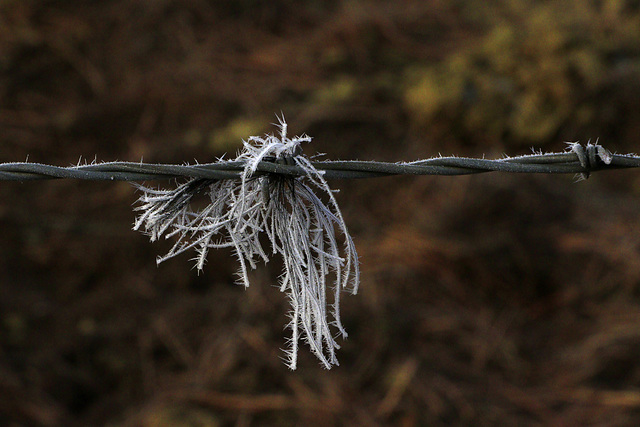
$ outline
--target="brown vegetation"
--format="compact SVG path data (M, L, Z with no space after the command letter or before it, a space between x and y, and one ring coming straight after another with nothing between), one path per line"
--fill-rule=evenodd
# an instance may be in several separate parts
M257 270L248 291L234 285L235 260L229 252L210 253L203 274L197 275L187 256L155 266L155 256L168 251L171 242L149 243L146 237L132 231L134 188L125 183L58 181L0 184L0 425L269 425L581 424L632 425L640 421L640 291L639 172L630 170L596 174L587 182L573 183L573 177L493 174L461 177L404 177L331 183L361 257L362 281L359 295L343 297L342 317L350 336L338 354L341 366L325 372L304 347L297 372L288 371L280 360L288 303L274 286L281 268L273 262ZM352 1L66 1L0 0L0 161L29 161L66 165L89 159L178 163L209 160L240 148L240 139L270 131L276 113L285 112L292 134L305 132L314 137L305 153L325 152L330 159L397 161L449 154L494 157L527 153L529 147L559 151L565 141L595 139L614 152L635 151L640 125L640 10L636 1Z

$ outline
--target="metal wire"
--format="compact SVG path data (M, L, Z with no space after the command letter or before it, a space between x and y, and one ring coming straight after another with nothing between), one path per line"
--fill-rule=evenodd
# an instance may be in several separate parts
M328 179L344 179L367 178L397 175L461 175L492 172L558 174L580 174L586 179L591 172L602 170L640 167L640 156L629 154L625 155L613 154L598 144L581 145L577 143L571 143L567 152L536 154L496 159L453 157L439 157L407 163L395 163L368 161L316 161L311 163L317 170L324 171L324 177ZM156 164L129 162L109 162L63 167L26 162L0 164L0 180L11 181L22 181L65 178L87 180L140 181L185 177L217 180L224 179L239 179L245 165L244 161L220 161L215 163L190 165ZM305 174L304 170L285 161L267 158L258 165L256 175L269 174L279 174L299 176Z

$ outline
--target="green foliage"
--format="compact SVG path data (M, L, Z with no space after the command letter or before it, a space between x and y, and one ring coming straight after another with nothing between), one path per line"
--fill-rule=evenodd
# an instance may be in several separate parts
M432 126L436 121L463 135L485 135L491 138L510 138L528 145L532 143L542 144L552 138L568 123L580 126L592 120L597 113L593 102L585 102L604 89L617 65L633 68L637 80L640 75L640 17L638 11L629 12L622 2L605 2L600 8L577 1L555 2L531 8L525 14L524 9L513 8L518 18L497 22L478 44L469 50L455 53L436 65L414 68L406 74L408 83L404 95L405 103L413 119L421 126Z
M248 135L259 134L268 126L268 120L259 118L245 118L241 117L232 121L222 128L214 130L209 134L208 143L208 147L215 152L232 152L240 148L240 141Z
M345 76L341 76L332 81L331 81L320 87L311 95L313 103L322 106L338 105L342 103L348 102L354 98L359 88L358 82L353 78Z

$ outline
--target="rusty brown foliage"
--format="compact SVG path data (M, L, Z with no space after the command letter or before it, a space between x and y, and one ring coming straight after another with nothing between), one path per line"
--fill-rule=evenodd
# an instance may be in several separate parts
M136 193L129 184L67 181L0 184L0 424L5 425L373 425L634 425L640 421L640 174L631 170L599 174L580 184L564 176L403 177L331 183L361 257L362 280L359 295L343 297L342 319L351 336L340 351L340 366L327 373L309 353L300 354L297 372L288 371L280 362L287 305L275 287L281 267L276 261L257 269L248 290L234 285L235 261L231 252L210 254L203 274L197 275L186 256L155 266L156 255L170 250L171 242L151 245L145 237L131 231ZM528 145L559 152L566 141L599 137L605 147L620 152L636 151L640 119L640 10L634 1L352 1L70 1L0 0L0 161L31 161L67 165L86 159L162 162L205 162L240 148L240 138L262 134L283 110L293 133L314 136L305 153L325 152L330 159L406 161L438 155L526 154Z

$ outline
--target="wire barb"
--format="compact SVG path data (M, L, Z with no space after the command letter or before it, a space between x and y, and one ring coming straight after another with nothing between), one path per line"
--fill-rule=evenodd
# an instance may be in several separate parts
M580 180L584 180L588 179L592 171L596 170L603 165L610 165L614 157L611 152L598 144L592 144L590 141L584 146L576 142L569 142L567 143L569 151L574 152L577 156L581 166L583 167L584 171L580 173Z

